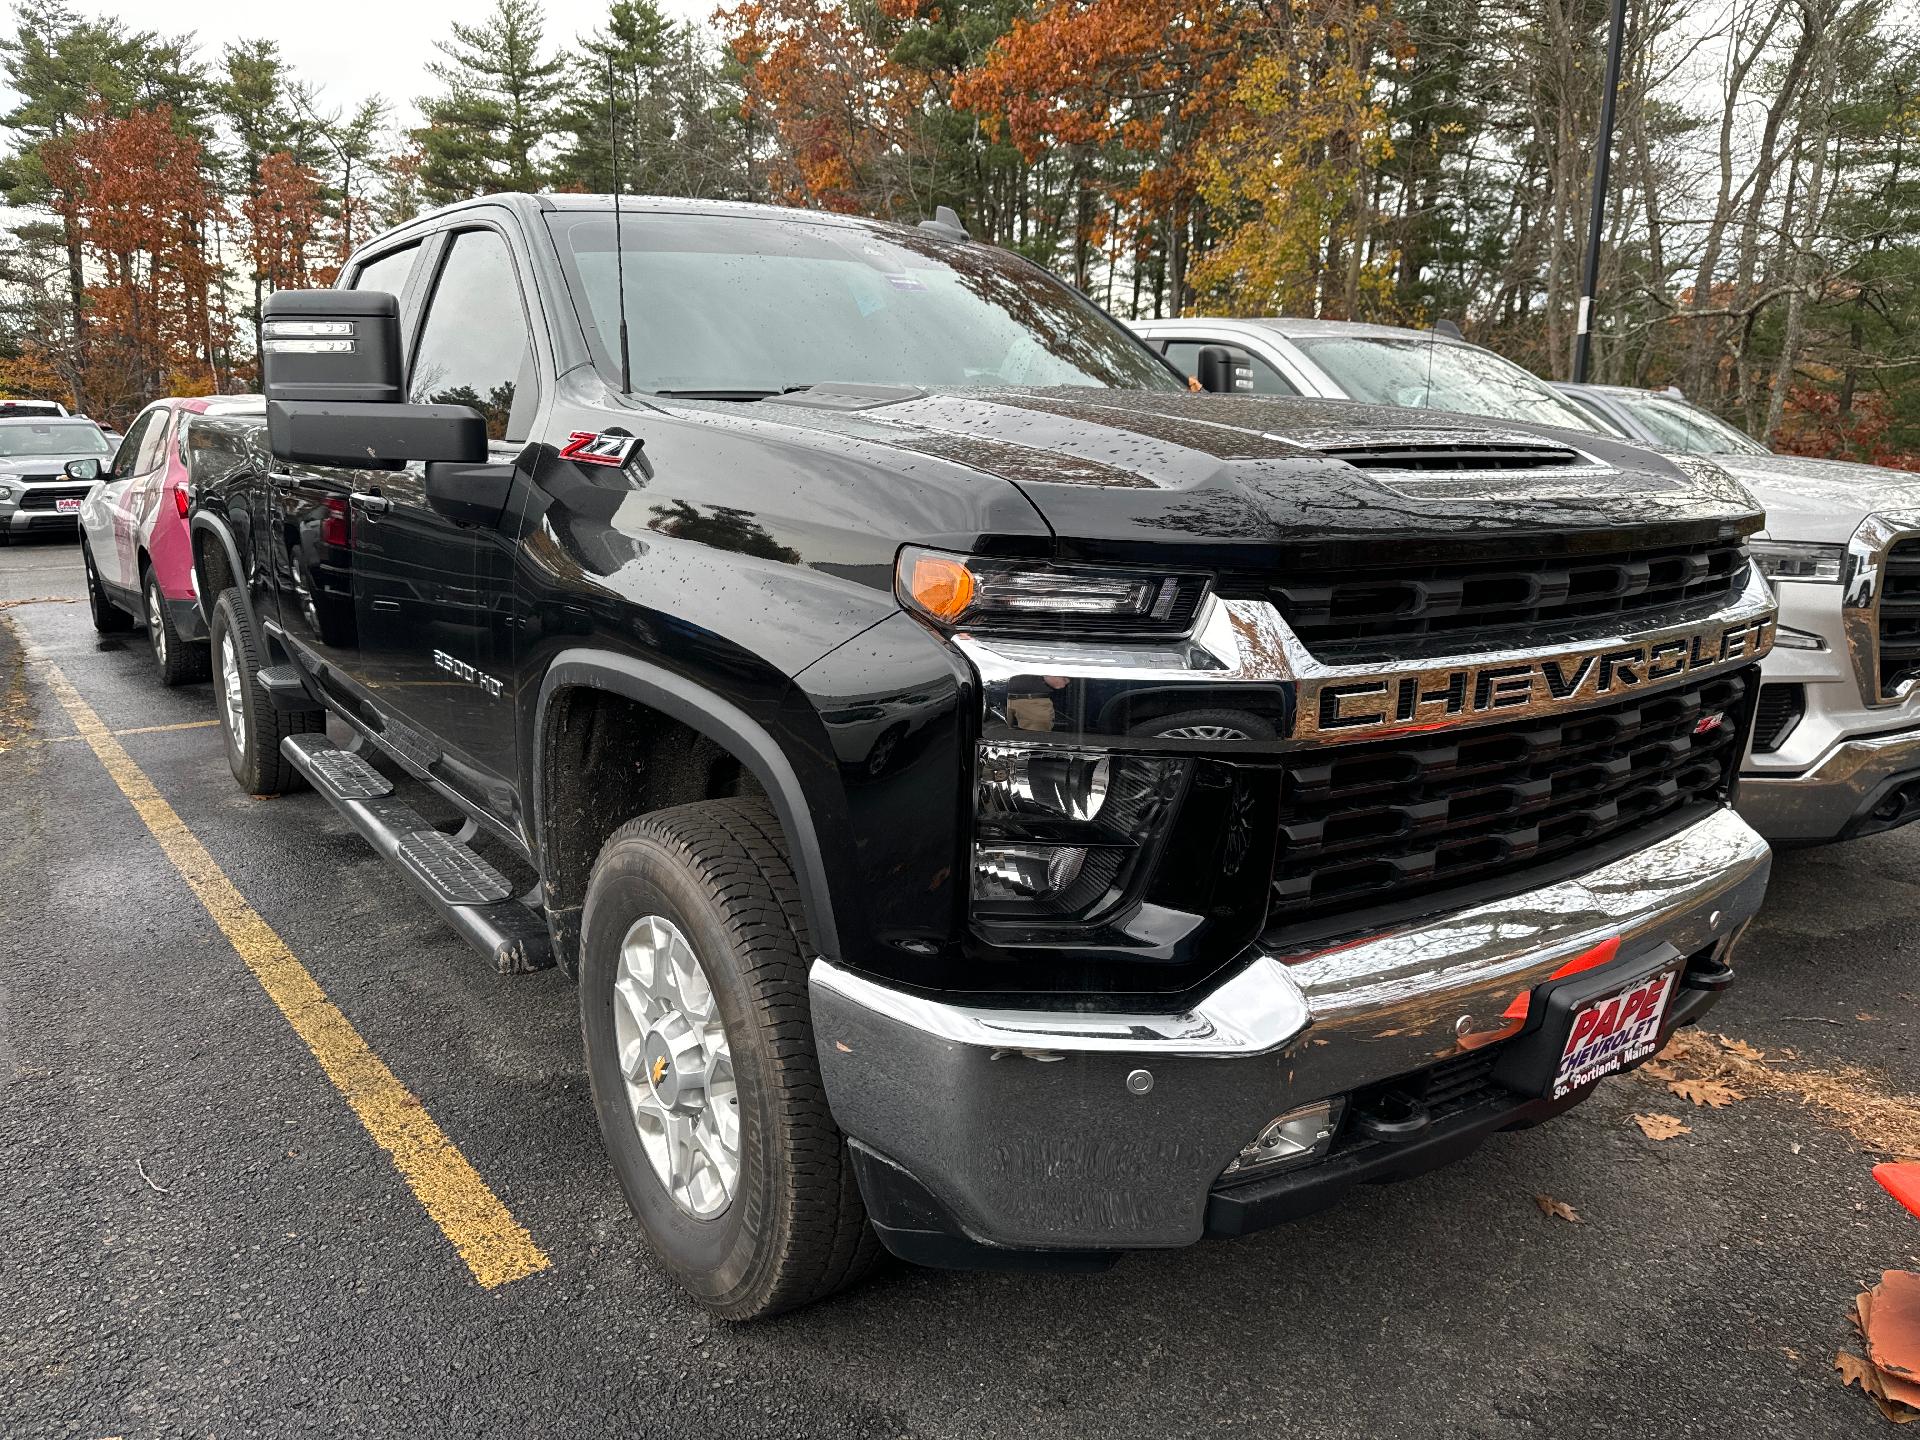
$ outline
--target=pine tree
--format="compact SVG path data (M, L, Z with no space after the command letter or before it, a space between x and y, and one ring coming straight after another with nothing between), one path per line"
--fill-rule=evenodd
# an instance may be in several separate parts
M482 24L453 23L451 39L435 42L446 59L427 67L445 90L419 102L426 124L412 135L422 153L420 184L425 197L437 203L506 190L538 190L545 179L538 150L551 128L563 61L555 55L542 60L543 15L537 0L496 0L492 16Z
M647 104L660 68L676 48L678 27L650 0L613 0L605 26L580 40L577 47L583 58L556 119L556 127L568 136L554 167L555 186L605 194L613 188L611 120L617 117L623 188L651 188L636 185L632 157L654 137L642 133L657 127L659 106Z

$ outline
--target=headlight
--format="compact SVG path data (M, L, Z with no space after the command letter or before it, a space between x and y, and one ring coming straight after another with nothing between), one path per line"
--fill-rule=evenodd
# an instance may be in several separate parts
M1046 633L1177 634L1189 628L1208 587L1205 577L1128 569L994 559L909 548L902 550L896 568L896 593L904 606L942 628Z
M1806 583L1839 583L1845 546L1839 544L1761 540L1749 541L1749 549L1764 576L1773 581L1790 581Z

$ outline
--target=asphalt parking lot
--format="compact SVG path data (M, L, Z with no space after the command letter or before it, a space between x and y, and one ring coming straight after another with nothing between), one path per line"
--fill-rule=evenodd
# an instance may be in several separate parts
M638 1237L598 1144L579 1058L574 990L558 972L501 978L463 947L315 795L251 800L226 773L208 685L162 690L141 634L98 638L89 625L75 546L46 543L0 549L0 1241L0 1436L346 1435L1103 1436L1857 1436L1885 1423L1833 1374L1854 1292L1885 1268L1920 1268L1920 1229L1870 1182L1873 1162L1920 1149L1920 828L1832 850L1779 856L1770 905L1741 956L1742 981L1708 1022L1733 1044L1695 1040L1678 1072L1719 1082L1739 1098L1699 1107L1647 1076L1610 1079L1591 1102L1543 1129L1497 1137L1464 1164L1253 1239L1133 1258L1099 1277L954 1275L891 1266L839 1301L749 1328L718 1325L677 1295ZM126 787L141 775L163 805L387 1071L399 1096L518 1228L529 1262L489 1272L464 1255L361 1114L365 1109L242 950L178 865ZM75 715L95 715L132 767L111 773ZM1691 1133L1651 1140L1632 1115L1677 1115ZM1582 1223L1547 1216L1536 1195L1571 1205Z

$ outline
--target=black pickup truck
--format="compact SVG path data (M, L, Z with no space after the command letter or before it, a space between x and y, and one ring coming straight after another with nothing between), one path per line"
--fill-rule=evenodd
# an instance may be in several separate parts
M1096 1268L1123 1252L1245 1232L1463 1155L1490 1133L1550 1117L1696 1019L1731 980L1730 949L1761 900L1769 855L1729 806L1774 606L1743 545L1761 516L1725 476L1600 438L1347 404L1204 394L1069 286L943 221L913 228L752 206L501 195L426 215L364 246L334 290L273 295L262 326L266 416L213 418L192 430L193 537L232 772L255 794L311 783L498 967L577 974L587 1069L612 1165L662 1262L715 1313L744 1319L826 1295L886 1250L923 1264Z

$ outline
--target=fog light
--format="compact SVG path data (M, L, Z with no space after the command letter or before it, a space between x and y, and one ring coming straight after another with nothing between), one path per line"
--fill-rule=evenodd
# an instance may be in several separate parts
M1271 1120L1223 1172L1228 1175L1324 1156L1330 1148L1345 1097L1336 1097L1292 1110Z
M974 848L973 898L984 902L1055 897L1078 878L1088 856L1086 847L1055 845L980 845Z

